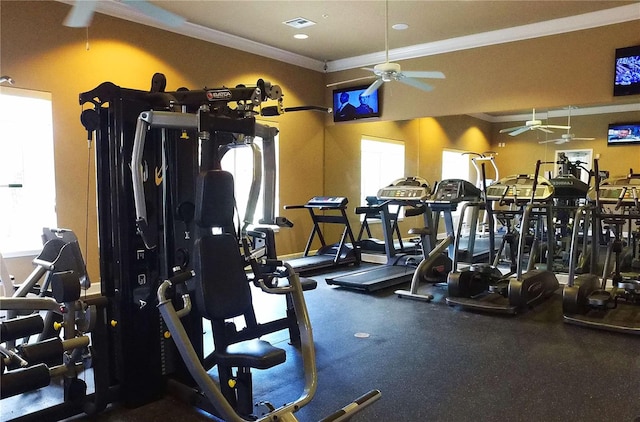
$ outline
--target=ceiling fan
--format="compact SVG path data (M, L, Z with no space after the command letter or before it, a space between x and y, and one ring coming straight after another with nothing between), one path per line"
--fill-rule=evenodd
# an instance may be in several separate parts
M569 106L568 109L568 114L567 133L561 135L561 138L551 139L538 142L542 144L554 142L556 144L561 144L569 142L572 140L593 140L596 138L587 138L575 137L575 135L569 132L571 125L571 111L573 107Z
M119 0L120 3L127 5L136 10L143 13L153 19L168 26L175 27L179 26L186 21L186 19L157 6L156 6L145 0ZM70 27L88 27L91 22L99 0L77 0L73 2L72 9L65 19L64 25Z
M541 120L537 120L535 114L535 109L534 107L532 116L532 120L526 121L524 125L508 128L503 129L498 132L503 133L507 133L511 136L516 136L527 131L532 130L539 130L548 133L553 133L552 129L564 129L569 130L571 126L549 125L543 125Z
M432 86L414 78L421 78L444 79L445 75L441 72L437 71L402 71L400 64L389 62L388 27L388 0L385 3L385 49L386 59L384 63L378 64L371 68L362 68L374 73L374 75L328 84L327 87L339 85L367 79L375 78L375 81L363 92L362 96L366 96L370 95L378 89L383 83L393 81L398 81L403 83L425 91L430 91L434 88Z

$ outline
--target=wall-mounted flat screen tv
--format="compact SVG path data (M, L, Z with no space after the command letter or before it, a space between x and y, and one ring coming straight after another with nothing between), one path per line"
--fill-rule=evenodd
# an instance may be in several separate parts
M608 130L607 141L608 145L640 144L640 122L633 123L618 123L609 125Z
M362 95L368 87L368 85L354 87L334 89L333 94L333 100L334 122L353 120L376 117L380 117L380 88L367 97Z
M615 71L614 96L620 96L640 94L640 46L633 46L624 48L616 49L615 58Z

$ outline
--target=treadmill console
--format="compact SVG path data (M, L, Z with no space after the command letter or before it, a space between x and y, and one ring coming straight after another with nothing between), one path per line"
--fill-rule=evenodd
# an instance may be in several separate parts
M449 203L453 202L474 201L478 201L481 197L481 191L471 183L465 180L459 179L447 179L441 181L436 187L436 189L429 202L445 202Z
M310 199L305 205L306 207L321 208L343 208L347 205L348 201L347 197L323 196L317 196Z
M428 199L431 193L429 185L427 181L423 179L415 177L406 177L395 181L390 185L381 189L377 193L377 198L381 200L399 200L422 201Z
M513 175L501 179L487 188L487 200L500 201L506 204L522 204L530 201L533 193L534 175ZM535 193L533 197L534 202L545 202L552 198L554 194L554 187L548 180L542 177L538 176Z
M429 196L429 192L425 187L401 186L391 186L379 190L377 196L379 199L386 200L414 200L419 201L427 199Z
M561 175L549 180L554 188L554 197L560 199L580 199L585 198L589 189L588 184L572 175Z
M640 175L632 175L628 176L605 179L599 186L599 202L604 203L622 205L633 205L638 206L640 194ZM590 187L587 197L590 201L595 202L596 198L596 191L594 187Z

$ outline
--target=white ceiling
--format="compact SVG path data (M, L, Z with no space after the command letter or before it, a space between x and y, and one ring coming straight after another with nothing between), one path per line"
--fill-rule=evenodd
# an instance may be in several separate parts
M261 0L257 1L195 0L153 0L149 2L188 19L181 26L173 28L164 26L117 0L103 0L96 2L98 12L130 20L295 64L318 71L336 71L381 63L385 58L385 0L322 0ZM399 60L560 33L640 19L640 1L551 0L535 1L521 0L499 1L473 0L422 1L390 0L388 4L389 24L406 23L410 27L404 31L389 30L390 60ZM299 17L313 21L317 24L300 30L287 26L282 22ZM303 40L294 39L293 35L300 32L306 33L310 38ZM72 5L75 0L59 0Z

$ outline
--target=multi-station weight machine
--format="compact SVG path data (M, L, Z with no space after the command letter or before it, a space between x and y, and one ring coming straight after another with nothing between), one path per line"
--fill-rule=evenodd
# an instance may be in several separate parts
M153 77L150 91L122 88L108 81L80 95L80 104L93 106L82 111L81 120L91 140L95 131L101 287L101 306L91 340L97 356L92 363L95 385L92 408L83 404L89 399L78 396L64 413L55 414L58 419L89 411L96 413L115 400L133 408L161 398L169 389L188 395L192 403L225 420L297 420L292 414L311 401L318 384L312 333L300 279L286 262L264 259L270 254L246 238L255 203L248 204L248 215L241 224L236 214L232 175L220 169L222 156L233 147L250 146L255 135L264 138L265 154L257 165L266 178L254 177L249 202L264 190L264 223L277 223L273 208L275 193L275 128L256 123L256 115L273 116L297 110L328 110L312 106L284 108L280 87L259 79L254 86L165 92L166 81L160 73ZM304 372L304 388L299 398L276 409L268 405L264 414L254 415L250 368L267 369L284 361L284 351L260 339L262 335L287 328L300 348ZM245 268L251 267L254 283L261 291L287 296L288 317L259 324L253 311L249 276ZM375 389L329 417L327 421L346 420L381 396ZM214 350L208 350L203 337L203 317L212 321ZM239 329L226 317L245 315L246 327ZM221 383L214 382L207 372L217 366ZM277 278L288 279L284 286L276 282Z

